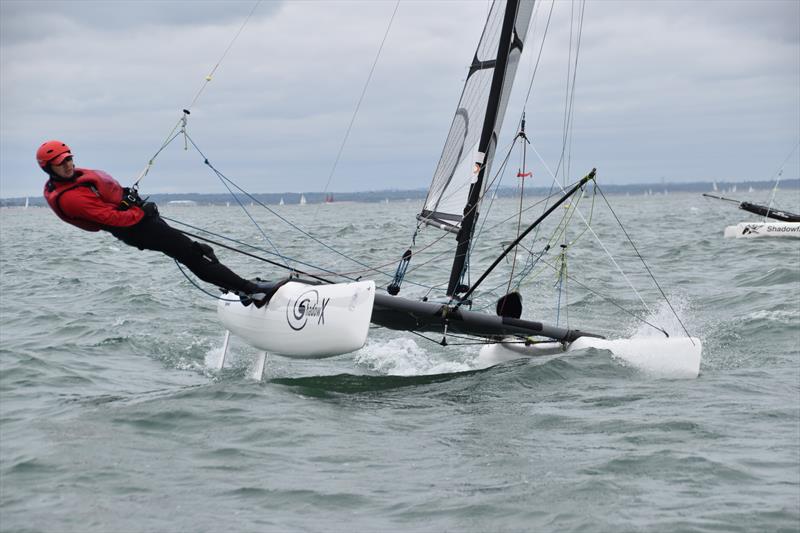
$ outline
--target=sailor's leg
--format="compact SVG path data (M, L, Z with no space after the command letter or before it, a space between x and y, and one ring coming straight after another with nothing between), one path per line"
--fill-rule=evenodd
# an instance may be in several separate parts
M217 260L210 246L193 241L181 232L171 227L159 217L147 217L138 224L129 228L116 228L111 231L116 237L133 246L143 249L147 249L162 252L183 264L202 280L227 290L239 291L248 294L253 292L258 288L253 282L243 279Z

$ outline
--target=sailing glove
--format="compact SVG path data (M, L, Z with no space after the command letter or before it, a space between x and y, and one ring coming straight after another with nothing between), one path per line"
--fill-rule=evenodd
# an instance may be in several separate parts
M123 188L122 200L119 205L119 210L122 211L126 210L133 206L142 206L143 202L139 195L137 190L133 188Z

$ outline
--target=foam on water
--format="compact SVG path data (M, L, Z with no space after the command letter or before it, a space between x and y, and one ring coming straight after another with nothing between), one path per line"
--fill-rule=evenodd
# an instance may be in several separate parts
M792 324L797 322L800 317L800 309L792 311L782 310L761 310L750 313L745 317L748 320L762 320L773 321L785 324Z
M699 373L702 356L702 343L699 338L691 335L689 318L691 306L688 297L680 295L669 295L670 303L662 300L657 307L651 308L645 319L648 323L637 322L632 328L626 338L611 339L597 346L611 351L615 359L623 363L634 367L650 376L668 378L696 378ZM668 333L668 337L650 324L661 328Z
M205 353L204 358L204 365L205 369L210 370L217 370L223 355L222 350L222 345L212 347Z
M691 307L689 298L682 294L670 294L668 303L662 299L655 307L651 307L645 319L647 323L639 321L632 322L626 330L628 334L624 336L635 338L664 337L664 333L650 325L651 324L660 328L667 332L670 337L679 337L690 336L694 333L690 330Z
M419 346L413 338L396 338L386 341L371 341L361 350L355 354L355 362L382 374L402 376L429 375L469 371L474 369L471 365L465 362L457 362L427 351ZM462 349L457 349L459 353L464 353Z

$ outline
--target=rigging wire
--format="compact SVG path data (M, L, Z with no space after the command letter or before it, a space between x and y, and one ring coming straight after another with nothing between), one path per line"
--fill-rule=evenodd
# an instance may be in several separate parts
M520 243L519 246L528 253L525 266L515 277L516 280L515 287L518 291L521 287L522 281L529 277L535 268L538 262L547 252L553 248L555 242L560 240L575 212L574 208L565 212L560 222L557 223L556 228L541 250L536 252ZM490 289L482 291L489 294L496 295L498 289L505 285L504 282ZM587 232L584 230L568 244L570 246L574 245L581 236ZM578 205L586 194L582 191L580 195L573 203L573 205ZM590 221L594 210L594 194L590 211ZM491 303L478 309L485 309L495 304ZM542 269L533 276L535 278L544 270ZM534 243L536 239L535 235L532 240ZM545 202L542 199L539 203Z
M185 130L187 115L189 115L192 108L198 100L208 84L212 80L215 73L242 32L262 0L257 0L253 7L219 59L211 71L205 78L203 83L188 107L184 109L182 115L165 139L160 147L156 152L149 160L132 185L132 189L138 189L138 184L149 172L158 156L168 144L170 144L179 133L175 133L182 125Z
M166 220L207 234L264 253L271 255L277 255L275 253L242 241L195 226L186 222L171 218L162 214L160 217ZM305 275L313 276L316 273L310 273L299 271L295 268L290 267L285 264L270 261L255 255L251 255L233 247L223 245L211 240L185 231L178 230L185 234L225 248L234 252L249 256L290 271L294 273L301 273ZM356 281L352 278L349 278L346 274L331 271L312 264L306 263L297 259L289 258L293 263L302 265L319 270L326 274L337 276Z
M397 0L394 9L375 58L369 72L368 76L358 100L345 133L331 169L323 191L323 195L327 193L332 179L337 167L350 134L375 70L391 28L401 0ZM322 204L319 204L315 213L315 219L318 214Z
M533 90L533 85L538 68L540 64L541 57L544 49L544 43L546 40L552 16L555 3L555 0L552 0L547 20L543 34L541 43L533 71L530 77L530 81L525 100L523 104L523 111L527 106L528 102Z
M779 183L782 176L783 170L786 164L800 145L800 141L799 141L790 152L781 165L778 171L772 176L777 178L776 179L767 208L767 213L764 218L765 222L766 222L772 207Z
M200 291L213 298L217 300L228 302L241 302L241 299L229 299L223 298L210 292L206 290L202 287L194 280L189 276L181 266L180 262L175 258L175 263L179 270L190 283L196 288Z
M614 265L626 281L632 290L640 300L645 309L650 310L645 301L608 249L600 238L593 229L578 207L575 211L587 227L587 230L591 233ZM546 170L550 173L553 178L555 184L564 192L566 192L564 188L557 182L552 172L534 146L531 147Z
M229 44L211 71L205 78L198 92L187 109L190 111L200 97L207 86L212 80L215 73L229 52L249 21L253 14L260 4L262 0L257 0L256 2Z
M310 239L338 255L361 266L365 267L369 271L373 271L391 278L394 276L385 272L377 271L371 267L349 256L320 240L287 219L256 198L250 193L245 190L213 166L203 153L190 137L187 136L191 144L204 159L205 164L222 180L230 184L246 196L253 202L257 204Z
M680 324L687 336L691 339L691 336L682 321L653 274L649 266L639 252L632 239L625 228L608 201L602 190L596 186L597 189L606 203L609 209L625 235L637 256L641 261L650 277L658 289L661 295Z
M530 174L526 173L526 150L527 146L530 142L525 135L525 115L523 111L521 127L518 137L522 138L524 142L521 143L522 161L521 167L516 176L521 180L520 187L519 203L516 234L518 237L522 229L521 224L523 206L525 178ZM515 246L514 254L511 263L511 267L506 294L510 293L516 265L518 252L518 248Z
M575 44L574 61L572 60L573 34L576 16L575 11L575 1L571 4L570 35L570 58L568 62L567 83L565 109L564 138L562 148L562 160L565 159L563 176L563 180L566 186L567 178L571 173L571 164L572 144L574 132L574 105L577 82L577 72L583 25L583 19L585 8L585 0L582 0L580 13L577 17L578 21L577 35L574 40ZM568 277L560 288L564 291L565 300L568 301L569 288ZM568 306L565 308L567 328L569 324ZM564 244L568 241L567 229L565 226L564 235ZM566 253L563 260L566 269ZM569 73L569 67L573 69Z
M598 291L593 289L568 273L565 273L566 277L571 281L577 284L592 294L611 304L620 310L643 323L646 324L663 333L668 337L669 337L668 333L661 327L657 326L616 302L613 298L608 297ZM543 263L555 271L559 271L559 267L545 260L542 260Z
M204 163L215 173L234 199L239 205L250 220L268 244L275 250L276 254L283 260L287 267L289 267L288 261L280 252L277 247L269 238L266 234L263 229L253 217L239 198L231 189L223 175L213 166L203 152L199 148L192 138L185 132L185 137L191 144L204 160Z

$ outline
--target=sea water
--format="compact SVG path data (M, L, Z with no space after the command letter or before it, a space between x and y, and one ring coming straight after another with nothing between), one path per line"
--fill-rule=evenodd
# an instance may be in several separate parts
M601 217L602 198L581 201L582 212L626 273L624 278L577 216L542 255L544 232L514 259L509 257L477 292L473 308L492 309L494 298L506 292L510 270L531 269L521 286L525 317L617 337L659 334L644 321L655 322L673 335L697 335L705 345L698 379L674 379L632 367L605 351L591 350L562 357L518 360L487 368L475 364L481 347L451 336L443 347L440 334L417 335L374 328L363 350L319 361L268 357L263 381L251 378L256 351L234 338L224 370L215 371L225 334L215 314L214 288L201 293L167 257L130 248L104 233L89 234L60 222L48 209L0 209L0 312L0 528L3 532L288 531L798 531L800 527L800 239L723 240L723 227L753 217L689 193L664 196L608 198L636 247L609 216ZM274 207L279 218L256 206L251 209L264 234L237 207L163 207L164 215L262 248L251 253L325 277L333 271L386 284L414 234L418 201L383 204L337 204ZM437 297L448 274L453 236L421 230L401 295ZM473 281L517 231L513 200L495 200L474 251L470 274ZM242 275L273 279L286 274L279 268L216 246L218 256ZM783 208L799 212L797 193L782 193ZM638 262L641 253L660 286Z

